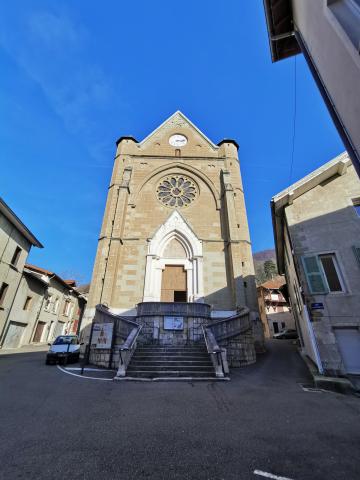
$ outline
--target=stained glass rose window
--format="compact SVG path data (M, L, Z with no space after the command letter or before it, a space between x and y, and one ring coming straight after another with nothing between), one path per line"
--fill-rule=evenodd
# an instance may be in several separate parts
M171 207L185 207L191 204L194 200L197 193L197 189L194 182L185 176L179 175L175 175L164 178L157 187L157 197L162 204Z

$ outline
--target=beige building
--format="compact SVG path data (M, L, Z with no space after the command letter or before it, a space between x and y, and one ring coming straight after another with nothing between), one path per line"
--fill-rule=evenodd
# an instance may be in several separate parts
M304 352L317 366L320 373L340 376L360 373L360 182L348 155L344 153L313 172L274 197L271 202L279 273L285 273L293 312Z
M251 246L236 141L223 139L217 146L182 114L179 110L142 141L138 142L133 137L122 137L118 140L115 160L96 257L84 324L93 321L96 304L108 305L110 313L135 318L139 313L139 303L176 304L186 303L207 305L213 319L233 316L242 308L248 307L252 320L258 319L258 311ZM163 342L171 341L161 325L154 329L154 337Z
M23 324L15 319L10 321L9 317L22 277L22 272L32 245L43 249L42 245L2 199L0 199L0 346L4 345L5 335L20 335L23 330Z
M260 317L263 325L264 333L265 337L271 338L276 334L286 329L296 329L294 319L290 307L286 298L285 299L286 279L282 276L278 276L273 279L266 281L257 287Z
M332 117L352 161L360 176L360 27L360 0L264 0L272 58L274 62L302 52Z
M140 302L154 301L205 302L212 306L212 316L229 316L235 313L238 307L247 306L257 315L257 304L251 248L236 141L225 140L216 145L210 140L180 112L177 112L141 142L129 137L121 137L118 141L114 167L101 231L89 296L86 320L91 322L96 304L106 303L113 313L136 315L136 305Z
M15 348L30 344L45 343L53 341L56 336L63 334L77 334L86 302L86 297L77 290L75 281L64 280L55 273L27 263L24 267L19 285L9 313L8 323L5 332L2 348ZM18 325L16 329L10 328L14 324Z

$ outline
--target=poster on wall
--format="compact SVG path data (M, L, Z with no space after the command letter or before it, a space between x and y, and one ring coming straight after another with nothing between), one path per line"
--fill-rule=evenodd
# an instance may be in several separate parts
M94 323L93 328L92 338L91 345L98 349L110 349L112 345L113 327L113 323Z
M183 330L184 328L184 321L183 317L177 316L164 316L164 329L169 330Z

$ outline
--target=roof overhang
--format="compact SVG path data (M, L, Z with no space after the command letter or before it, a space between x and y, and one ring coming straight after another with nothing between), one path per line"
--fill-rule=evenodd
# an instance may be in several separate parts
M41 248L43 248L43 246L39 241L25 225L16 215L4 201L1 197L0 199L0 211L17 230L34 246Z
M300 47L295 37L291 0L264 0L264 5L272 60L274 62L293 56L301 52Z
M293 203L294 200L323 182L333 177L346 173L347 167L351 165L351 160L346 152L345 152L322 166L286 189L273 197L270 204L271 209L277 264L279 274L285 274L284 255L284 238L285 208Z

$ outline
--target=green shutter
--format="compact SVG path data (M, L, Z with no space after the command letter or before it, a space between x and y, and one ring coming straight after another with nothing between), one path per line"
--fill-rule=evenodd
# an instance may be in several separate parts
M317 256L308 256L306 257L302 257L302 261L306 276L309 289L312 294L318 294L327 293L328 291L327 285L322 272L321 268L320 263Z
M360 247L356 246L353 246L352 248L355 256L360 267Z

